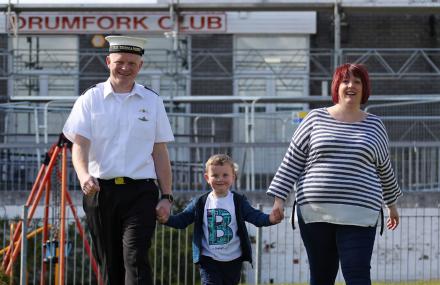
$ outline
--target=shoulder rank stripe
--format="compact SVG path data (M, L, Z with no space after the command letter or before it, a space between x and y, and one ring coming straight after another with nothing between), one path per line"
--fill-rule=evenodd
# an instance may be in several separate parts
M83 95L89 90L97 86L96 85L96 84L93 85L85 89L80 95L80 96Z
M143 86L144 88L152 92L158 96L160 96L157 92L150 88L146 86Z

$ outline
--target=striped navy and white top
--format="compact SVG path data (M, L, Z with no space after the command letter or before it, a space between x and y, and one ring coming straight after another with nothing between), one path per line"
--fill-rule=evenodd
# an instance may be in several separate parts
M388 147L388 139L384 125L377 116L369 113L363 121L352 123L340 122L332 117L325 108L311 110L295 132L288 149L280 166L272 181L267 194L286 199L296 182L296 199L305 223L316 222L327 222L341 224L368 226L374 226L377 222L383 201L388 206L393 205L402 193L397 183L390 161Z

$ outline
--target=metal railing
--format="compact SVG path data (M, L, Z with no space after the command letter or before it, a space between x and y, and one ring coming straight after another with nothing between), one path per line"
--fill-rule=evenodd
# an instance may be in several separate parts
M295 96L280 102L274 98L267 100L262 97L253 97L247 100L243 97L225 96L221 98L204 98L203 104L230 104L233 112L220 114L204 113L189 113L192 103L198 103L199 96L180 102L177 107L172 100L165 100L168 114L177 142L216 142L223 141L246 142L288 142L301 119L300 115L308 112L310 102L313 98L326 99L329 105L331 99L318 96L310 96L302 101L295 101ZM25 102L0 104L0 119L1 127L0 138L2 143L49 143L56 140L72 108L73 102L55 101L50 101L43 104ZM419 142L440 141L440 117L437 112L440 107L440 97L432 96L421 98L414 96L416 100L405 100L382 104L370 104L364 109L379 116L385 124L391 142ZM256 132L263 129L271 132ZM325 100L312 102L326 102Z
M266 191L288 147L288 143L207 143L169 143L169 150L172 166L174 191L183 191L204 190L208 189L203 177L204 171L204 164L211 155L217 153L228 153L233 157L239 166L236 188L245 191ZM440 191L440 142L422 143L403 142L390 144L391 161L399 184L403 191ZM31 189L41 164L44 159L44 155L48 148L37 148L33 145L26 147L0 146L0 191L27 191ZM68 180L70 190L80 190L72 164L69 161Z
M234 103L235 113L218 114L196 113L186 113L184 103L172 109L183 113L168 113L176 139L175 143L169 143L170 154L173 166L174 184L175 190L202 190L206 188L203 177L203 165L210 155L220 152L230 154L240 167L239 178L236 187L249 191L266 189L282 159L292 135L301 120L293 105L270 102L258 103L258 98L252 102ZM386 126L390 142L390 150L392 162L400 185L406 191L438 191L440 183L440 117L438 113L439 99L427 101L403 102L372 105L366 107L381 117ZM52 142L56 142L65 121L71 110L71 103L63 103L52 101L42 105L21 103L0 105L0 117L2 121L2 128L0 148L0 190L26 190L30 189L37 170ZM75 174L70 170L69 175L73 189L77 189ZM307 110L307 104L300 105L298 110Z

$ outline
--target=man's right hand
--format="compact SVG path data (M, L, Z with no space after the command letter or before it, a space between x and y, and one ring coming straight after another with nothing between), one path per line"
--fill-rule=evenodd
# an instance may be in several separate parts
M80 135L76 135L74 141L75 141L72 147L72 162L73 164L80 182L81 189L85 195L90 195L95 193L100 190L99 183L97 179L89 174L88 169L88 163L89 161L88 157L90 148L90 140Z
M85 195L90 195L100 191L99 183L97 179L94 177L87 174L88 175L81 179L80 180L82 190Z

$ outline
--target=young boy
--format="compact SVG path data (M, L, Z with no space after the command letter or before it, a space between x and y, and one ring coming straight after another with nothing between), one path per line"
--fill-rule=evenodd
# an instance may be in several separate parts
M234 163L230 157L224 154L217 154L210 157L207 162L204 177L213 190L192 200L188 206L179 214L170 216L168 220L158 215L159 222L178 229L183 229L194 222L193 247L193 262L200 265L200 271L202 284L206 285L219 284L228 285L239 284L242 264L243 260L252 263L251 246L245 222L249 222L259 227L272 225L281 222L282 214L278 211L274 211L269 215L265 214L251 206L244 195L235 192L230 189L236 178Z

